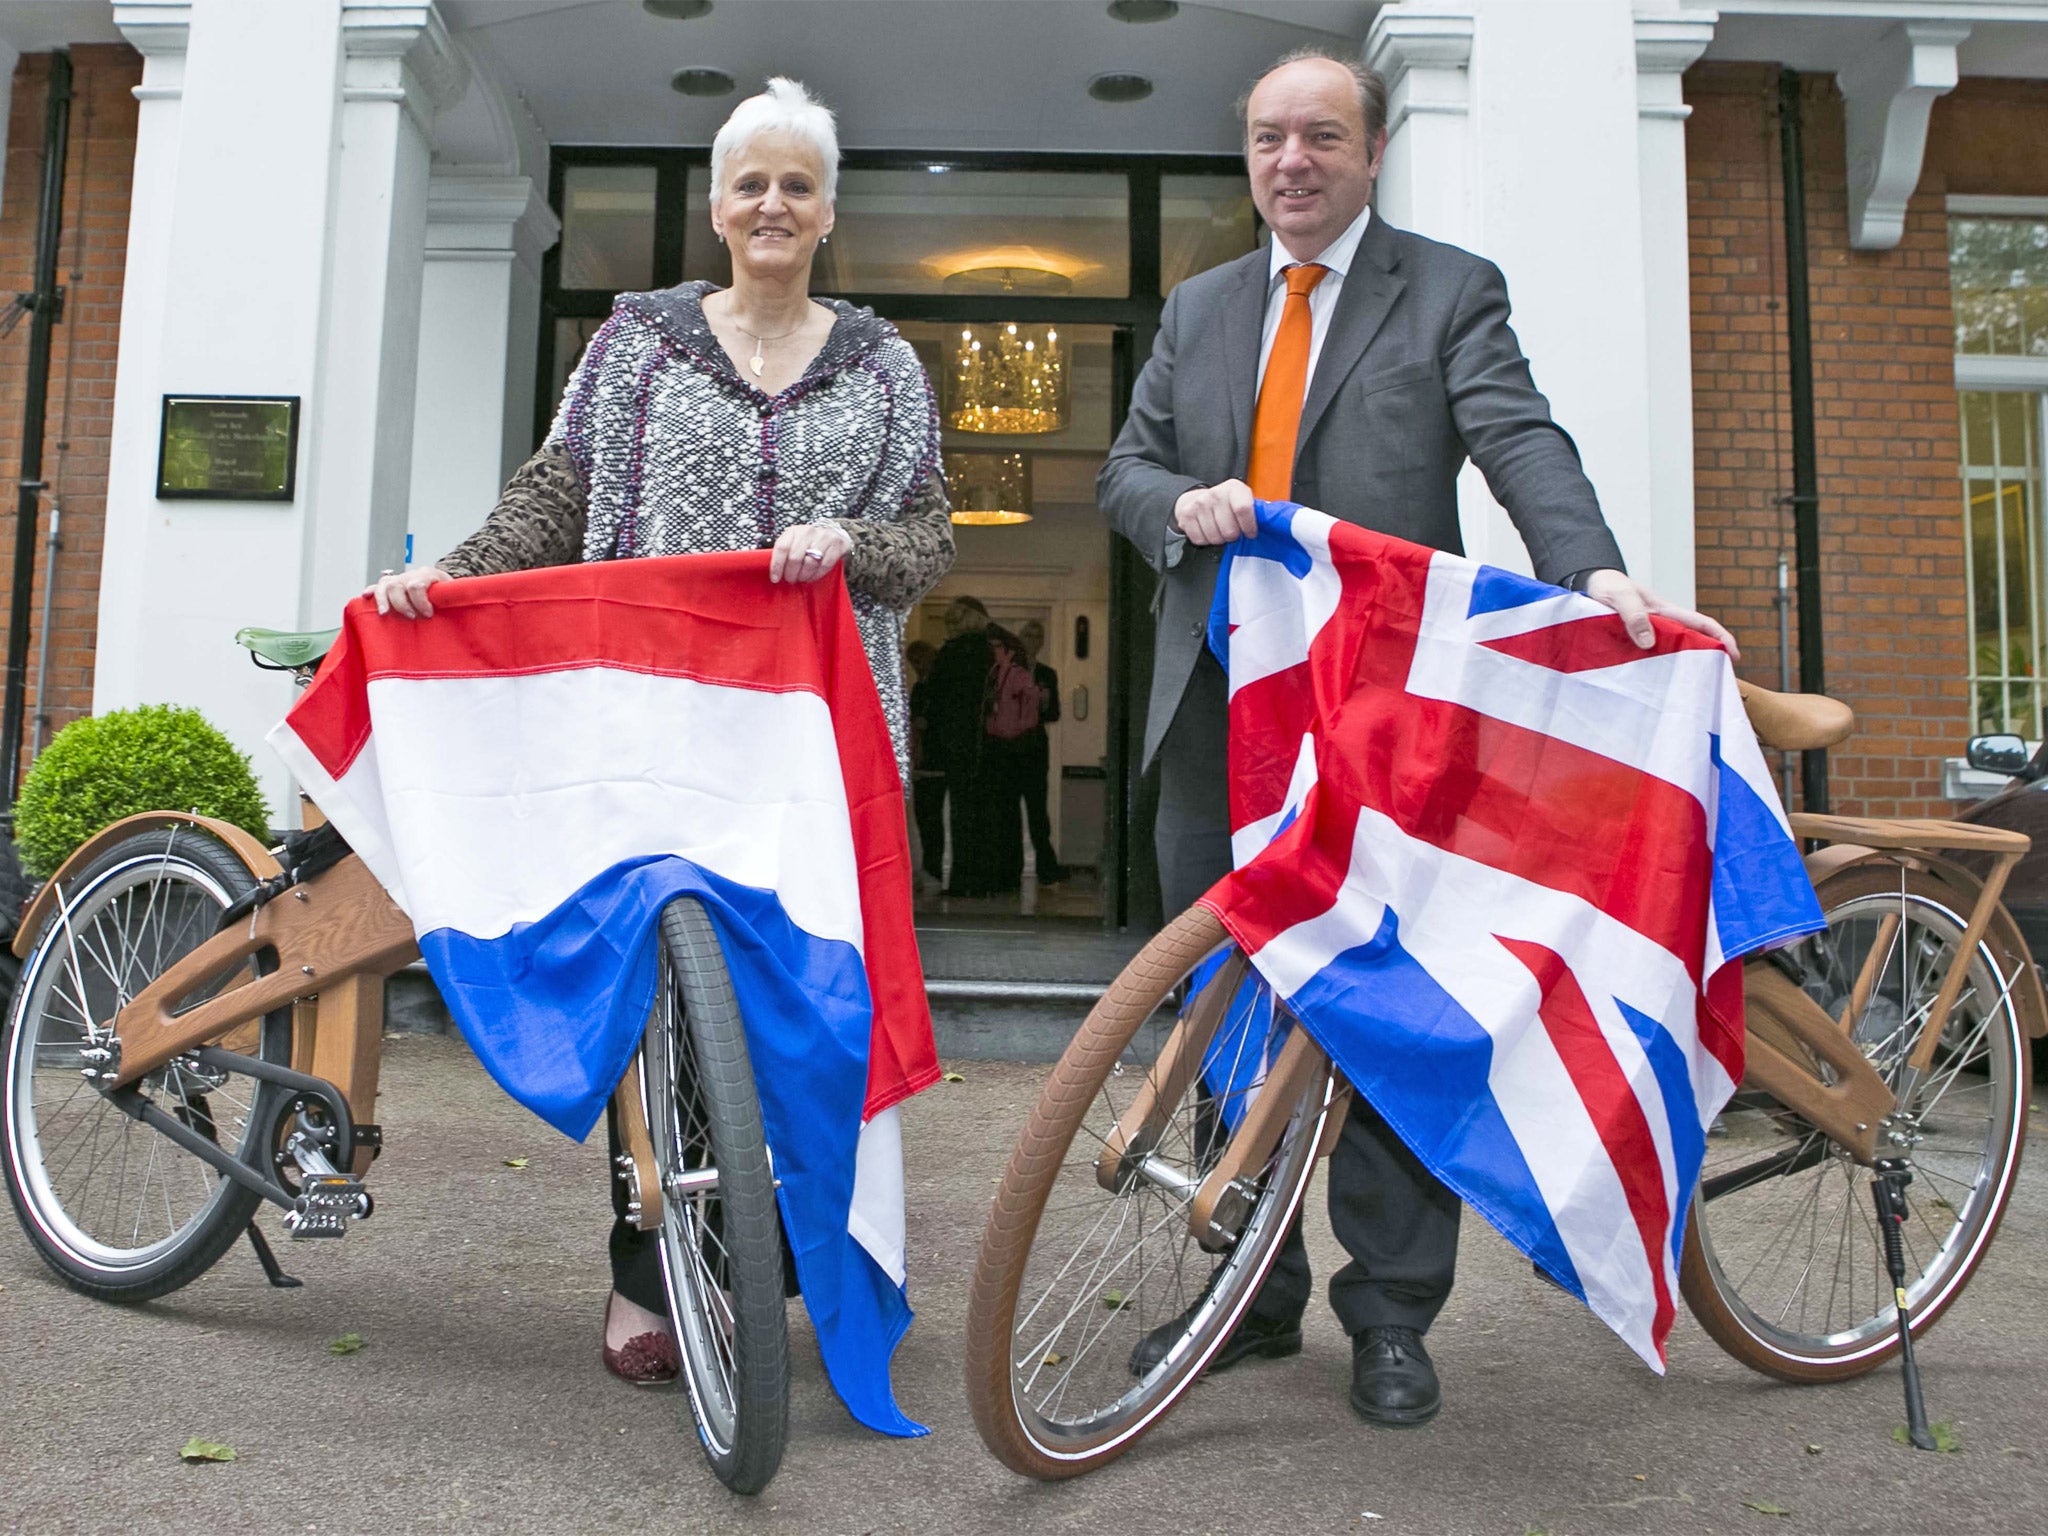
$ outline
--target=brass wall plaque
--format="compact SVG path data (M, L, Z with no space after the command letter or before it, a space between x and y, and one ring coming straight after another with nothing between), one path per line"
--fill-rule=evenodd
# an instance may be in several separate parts
M159 499L290 501L295 497L296 453L300 397L164 396L157 493Z

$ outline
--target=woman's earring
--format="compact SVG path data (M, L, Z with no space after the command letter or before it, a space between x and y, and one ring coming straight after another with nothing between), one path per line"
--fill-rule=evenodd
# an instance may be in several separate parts
M829 235L821 236L820 245L829 244Z
M726 244L726 238L722 232L715 232L717 240L721 244Z

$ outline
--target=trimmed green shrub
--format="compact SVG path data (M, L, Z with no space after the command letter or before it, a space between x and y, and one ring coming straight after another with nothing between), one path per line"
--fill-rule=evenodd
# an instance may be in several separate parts
M195 708L149 704L72 722L55 736L27 773L16 809L15 834L25 871L45 879L90 836L121 817L154 810L190 811L228 821L268 841L268 812L247 758Z

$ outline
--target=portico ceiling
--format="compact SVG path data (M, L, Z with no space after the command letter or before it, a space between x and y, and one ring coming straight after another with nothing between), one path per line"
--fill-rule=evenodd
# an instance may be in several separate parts
M1370 0L1235 0L1186 4L1169 20L1132 26L1111 19L1099 0L718 0L707 16L682 22L650 15L638 0L439 0L450 33L520 95L550 142L590 144L705 144L741 95L778 72L803 79L837 111L844 146L870 148L1181 152L1230 152L1240 147L1227 108L1247 79L1279 53L1312 42L1359 48L1378 6ZM1149 99L1127 104L1098 103L1087 94L1091 77L1110 71L1142 73L1155 83ZM688 99L669 89L671 75L689 66L730 73L739 90L723 99Z

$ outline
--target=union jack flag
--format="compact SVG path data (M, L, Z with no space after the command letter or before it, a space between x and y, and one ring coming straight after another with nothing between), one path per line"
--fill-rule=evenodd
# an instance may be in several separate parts
M1673 1312L1684 1222L1711 1123L1743 1074L1742 956L1821 928L1823 921L1723 652L1699 635L1659 620L1654 649L1637 648L1614 613L1589 598L1282 503L1260 504L1258 536L1225 547L1209 641L1229 672L1234 872L1204 896L1272 990L1432 1171L1659 1370Z

